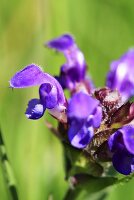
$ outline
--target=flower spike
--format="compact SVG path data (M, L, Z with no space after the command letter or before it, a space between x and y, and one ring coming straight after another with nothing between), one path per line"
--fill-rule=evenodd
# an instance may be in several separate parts
M67 168L67 174L74 176L73 172L82 173L89 173L89 163L95 163L102 164L102 162L111 162L116 170L121 174L128 175L134 172L134 103L131 97L134 95L134 49L131 49L127 52L119 59L111 63L111 68L107 75L106 86L99 88L95 88L90 78L86 76L86 62L83 54L77 45L74 38L69 34L65 34L47 42L46 46L62 53L66 59L65 63L61 66L59 76L54 77L44 72L40 67L35 64L29 65L14 75L10 81L10 87L15 88L23 88L37 86L39 87L39 97L30 100L27 107L25 114L28 119L36 120L41 118L44 114L46 110L55 118L58 120L58 129L56 130L58 137L66 147L67 153L66 157L68 161L69 172ZM66 100L63 89L68 89L70 92L70 99ZM106 176L108 172L110 170L104 170ZM48 126L52 131L52 126ZM77 154L74 153L76 150Z

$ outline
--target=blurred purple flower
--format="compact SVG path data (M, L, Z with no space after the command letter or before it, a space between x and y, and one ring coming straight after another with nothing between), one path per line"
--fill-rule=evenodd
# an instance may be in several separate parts
M33 99L29 101L28 106L28 107L25 114L26 114L27 118L32 119L38 119L42 117L46 109L47 108L50 114L62 121L66 122L66 117L65 112L66 108L65 106L66 102L62 88L56 79L49 75L50 74L44 73L41 69L41 68L34 64L31 64L15 74L10 81L10 86L13 88L23 88L35 86L39 85L40 86L39 90L39 94L40 98L38 99Z
M131 49L123 55L120 59L111 63L111 68L107 76L106 84L109 88L113 89L117 89L121 94L122 96L122 100L125 101L129 98L134 95L134 49Z
M80 50L77 46L74 39L71 35L67 34L66 35L62 35L59 37L54 39L47 42L46 45L47 46L50 48L56 49L58 51L62 52L66 58L67 62L61 67L60 76L56 78L59 81L63 88L73 89L75 88L75 84L85 79L86 67L86 65L83 53Z
M74 95L73 96L69 102L67 115L68 115L69 122L70 126L68 133L69 139L72 145L78 148L84 148L91 140L94 134L94 128L98 128L100 125L102 117L102 110L100 106L99 108L99 101L95 99L87 94L82 92L81 92Z
M117 131L112 135L110 137L108 141L109 147L111 152L113 152L113 155L112 159L113 165L117 171L125 175L128 175L134 171L134 126L132 125L128 125L123 127Z

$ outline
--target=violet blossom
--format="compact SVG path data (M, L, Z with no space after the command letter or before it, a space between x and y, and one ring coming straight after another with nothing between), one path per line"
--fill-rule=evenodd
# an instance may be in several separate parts
M68 133L69 139L72 145L78 148L84 148L91 140L94 134L94 128L98 128L100 125L102 117L102 110L100 106L99 108L99 101L92 97L87 94L80 92L81 93L77 93L70 99L68 107L68 112L67 112L69 120L70 127Z
M83 54L77 46L74 39L71 35L67 34L63 35L62 35L59 37L54 39L47 42L46 45L47 46L50 48L56 49L58 51L63 53L66 59L66 63L62 65L61 69L60 70L60 76L58 77L57 78L63 88L67 88L71 90L75 88L76 84L84 80L85 79L86 71L86 64L85 59Z
M123 101L125 101L129 98L134 95L134 49L130 49L118 60L112 62L111 65L110 71L108 73L106 83L107 86L112 89L116 89L121 93Z
M26 114L27 118L32 119L38 119L42 117L46 109L48 109L49 113L51 114L55 117L62 121L62 120L66 122L66 117L65 113L66 109L66 102L64 94L62 88L56 79L49 75L50 74L44 73L41 69L41 68L34 64L31 64L26 67L22 70L18 72L14 75L10 81L10 87L15 88L23 88L35 86L40 86L39 89L39 99L33 99L29 101L28 106L28 107L25 114Z

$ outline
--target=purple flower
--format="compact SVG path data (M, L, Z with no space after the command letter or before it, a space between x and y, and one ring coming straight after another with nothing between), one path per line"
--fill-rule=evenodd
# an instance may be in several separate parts
M134 171L134 126L132 125L128 125L123 127L117 131L112 135L110 137L108 141L109 147L111 152L113 152L113 155L112 159L113 165L117 171L125 175L128 175Z
M59 81L63 88L73 89L75 88L75 84L83 80L84 80L85 76L86 69L86 65L83 53L80 51L76 44L74 39L71 35L67 34L65 35L63 35L48 42L46 44L49 48L53 48L63 53L66 58L67 61L66 62L61 68L60 75L61 76L57 77L58 81Z
M39 85L39 99L33 99L29 101L28 106L28 107L25 114L26 114L27 118L32 119L38 119L42 117L46 109L47 108L50 114L51 114L56 118L62 121L66 122L66 116L65 112L66 108L65 106L66 102L62 88L56 79L49 75L50 74L44 73L41 69L41 68L34 64L31 64L15 74L10 81L10 86L13 88L22 88L35 86Z
M120 59L111 63L111 68L107 76L107 79L106 84L109 88L113 89L117 89L121 93L123 101L125 101L130 97L134 95L134 60L134 49L131 49L123 55Z
M87 94L82 92L81 92L74 94L70 101L68 107L68 111L67 113L69 121L70 127L68 133L69 139L72 145L78 148L84 148L91 140L94 134L94 128L98 128L100 125L100 124L102 117L102 110L100 106L99 108L99 101L95 99Z

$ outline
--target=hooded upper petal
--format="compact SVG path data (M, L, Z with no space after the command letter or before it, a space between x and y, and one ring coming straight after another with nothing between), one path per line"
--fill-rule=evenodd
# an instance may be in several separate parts
M53 85L56 89L58 98L58 102L62 104L66 103L65 102L65 99L62 87L61 86L57 80L53 77L48 74L43 72L40 67L34 64L30 64L32 65L29 65L22 70L18 72L14 75L10 81L10 86L13 88L22 88L35 86L40 85L44 83L47 83Z
M71 118L75 118L84 119L88 117L89 115L93 113L93 112L99 104L99 101L95 99L87 94L82 92L80 92L75 94L74 94L69 103L68 108L68 117Z
M47 46L50 48L53 48L59 51L63 51L69 48L74 44L74 40L72 36L68 34L65 34L61 36L47 42L46 45Z
M41 69L41 68L34 64L30 64L32 65L29 65L22 70L18 72L14 75L10 81L10 86L13 88L21 88L34 86L41 85L44 81L46 78L45 74L44 73ZM48 79L47 80L48 82Z

